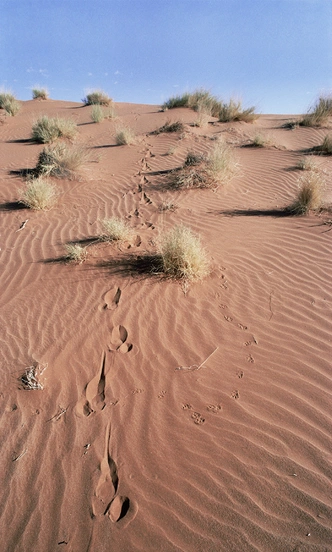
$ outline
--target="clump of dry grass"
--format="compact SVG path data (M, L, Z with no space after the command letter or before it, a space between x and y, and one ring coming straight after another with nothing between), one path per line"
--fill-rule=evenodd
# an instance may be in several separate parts
M157 130L152 133L153 134L182 132L185 130L185 126L183 122L179 120L172 122L168 119L165 124Z
M103 229L103 232L100 238L104 241L119 241L121 242L126 241L130 241L133 237L134 234L132 229L129 226L127 222L115 216L110 217L101 221Z
M322 145L315 149L322 152L323 153L330 155L332 154L332 134L330 133L326 135L322 144Z
M325 125L328 121L332 114L332 95L320 96L316 103L308 112L299 123L302 126L312 127L321 126Z
M82 100L85 105L100 105L109 106L112 102L113 100L106 93L101 90L96 90L91 92Z
M56 143L45 147L40 153L35 171L37 175L47 175L54 176L58 178L74 178L76 171L85 163L89 161L90 155L86 148L81 145L72 145L65 142L56 142Z
M112 105L106 108L107 109L103 108L100 104L93 104L92 107L91 114L91 118L93 122L98 123L102 122L105 119L112 119L116 116L114 108Z
M216 189L219 185L228 181L238 172L239 165L234 156L233 148L224 142L217 140L213 148L206 157L189 153L184 164L183 168L176 172L173 182L173 187L177 189L206 188Z
M259 133L254 136L250 145L254 147L260 147L258 148L269 147L277 147L275 141L273 137L267 134L263 134Z
M87 258L87 248L82 246L78 244L66 244L65 247L66 253L66 257L70 262L74 262L78 264L82 264Z
M64 138L70 140L74 138L77 132L77 126L75 122L70 119L55 117L52 118L45 115L35 121L32 127L32 132L31 136L33 140L39 143L49 143L54 141L59 138Z
M203 89L199 89L191 93L186 93L181 96L175 96L166 101L162 106L163 111L179 107L187 107L197 111L201 110L211 114L209 116L217 117L219 116L219 112L221 105L220 101L215 97L211 95L209 91Z
M205 252L198 237L188 228L182 225L175 227L166 233L161 237L159 246L163 264L163 269L165 274L171 277L177 278L189 281L201 280L209 274L209 263Z
M10 116L14 116L17 114L21 107L20 103L19 103L11 92L5 91L1 93L0 94L0 108L5 110L4 111Z
M313 171L309 171L298 180L298 193L295 201L290 208L295 214L302 215L306 214L311 210L316 210L321 208L323 203L322 196L324 184L322 174Z
M136 140L136 136L134 130L128 126L122 125L123 126L119 126L116 130L115 138L117 146L118 145L129 145L134 144Z
M318 169L316 162L311 156L303 156L299 161L296 167L297 168L301 170L308 171L317 171Z
M258 116L255 112L255 107L251 107L243 110L241 101L235 101L234 99L230 99L229 103L222 103L219 113L219 121L222 122L239 121L252 122L258 118Z
M59 192L56 186L55 186L46 179L40 176L32 179L27 182L25 188L20 191L20 202L22 203L31 209L36 210L49 210L54 206L58 198Z
M35 99L42 100L47 100L49 96L49 93L47 89L45 88L33 88L32 91L32 97L35 101Z

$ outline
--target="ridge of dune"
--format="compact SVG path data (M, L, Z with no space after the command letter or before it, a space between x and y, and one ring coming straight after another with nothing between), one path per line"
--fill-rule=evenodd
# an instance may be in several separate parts
M297 167L300 158L323 141L327 129L303 128L287 129L282 126L290 117L263 114L253 123L219 123L213 118L204 128L193 126L198 114L183 107L163 113L158 106L115 103L117 118L93 125L88 105L51 100L23 102L21 112L0 125L0 370L0 431L4 480L0 505L1 533L6 552L82 551L249 552L325 552L332 550L331 453L332 418L331 414L332 256L331 212L313 213L302 217L288 216L283 209L293 202L301 172ZM92 157L75 179L54 180L60 191L58 204L48 212L34 212L18 202L23 170L34 168L42 145L30 141L32 121L42 114L72 118L77 124L77 142L88 146ZM156 253L160 233L181 222L198 233L211 261L212 272L203 282L186 287L148 271L143 259ZM170 180L190 152L206 156L217 137L232 145L241 170L218 190L171 190ZM99 241L102 220L113 215L126 219L136 238L130 244L118 245ZM41 366L41 390L25 390L19 378L31 366ZM87 245L87 261L77 265L65 262L65 244ZM331 203L331 157L313 155L326 178L324 201ZM135 129L135 144L116 146L115 133L120 122ZM152 134L168 120L184 122L185 132ZM257 132L273 137L275 145L264 148L247 147ZM174 205L172 209L160 209L166 203Z

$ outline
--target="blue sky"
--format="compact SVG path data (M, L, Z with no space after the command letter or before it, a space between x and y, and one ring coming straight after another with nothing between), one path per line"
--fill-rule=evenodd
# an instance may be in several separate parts
M236 96L247 106L255 105L260 113L303 113L320 93L332 92L332 0L0 0L0 87L12 90L20 100L32 99L31 90L35 85L48 88L51 98L73 101L80 101L90 89L101 88L116 101L159 104L171 96L203 87L224 100Z

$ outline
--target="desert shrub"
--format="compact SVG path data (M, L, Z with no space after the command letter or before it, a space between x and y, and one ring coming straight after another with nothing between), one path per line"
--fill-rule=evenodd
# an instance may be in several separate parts
M20 104L16 99L12 93L8 92L2 92L4 93L0 93L0 108L4 109L6 113L10 116L15 116L18 112L20 109Z
M197 111L201 110L202 111L209 112L211 116L218 117L221 104L218 99L211 95L210 92L203 89L199 89L191 93L186 93L181 96L172 97L168 100L162 105L162 110L166 110L178 107L187 107Z
M75 262L79 264L81 264L86 260L87 256L87 248L82 246L78 244L66 244L65 247L66 253L66 257L68 261Z
M100 90L95 90L90 93L83 99L83 103L86 105L100 105L109 106L112 102L112 98L110 98L107 94Z
M205 105L204 101L199 101L198 103L195 111L197 112L197 118L195 122L194 121L194 126L201 127L199 128L206 126L208 123L212 115L213 110L209 105Z
M189 95L190 94L186 93L181 96L174 96L170 98L166 101L164 103L162 106L162 110L165 111L169 109L171 109L179 107L188 107L189 97Z
M103 229L103 232L100 238L104 241L129 241L133 236L133 230L128 226L127 222L115 216L108 218L101 221Z
M40 143L49 143L54 141L59 138L73 139L77 131L77 127L75 122L70 119L67 119L56 117L51 118L45 115L40 118L33 124L32 131L31 135L33 140Z
M321 174L313 171L309 171L298 180L298 193L295 202L291 205L291 210L296 214L302 215L307 213L311 210L316 210L322 207L322 197L324 182Z
M310 156L303 156L299 161L296 167L297 168L301 170L308 171L313 171L317 170L317 166L315 160Z
M35 88L33 89L32 90L32 98L34 99L43 100L47 100L49 95L47 89L43 88Z
M36 210L48 210L52 208L55 204L57 200L59 193L56 187L52 183L48 182L45 178L41 177L36 178L32 179L27 182L25 188L20 191L20 201L25 205L31 209Z
M55 144L47 146L40 152L35 172L39 175L49 175L61 178L73 178L76 170L90 159L89 153L84 146L80 145L75 146L64 142L56 142Z
M232 99L227 103L222 103L219 113L219 121L221 122L240 121L251 122L255 120L258 116L255 112L255 108L251 107L244 110L240 101L236 101Z
M206 157L189 154L182 169L176 171L172 186L177 189L204 188L216 189L221 183L225 183L231 179L238 171L238 163L234 157L233 148L224 142L218 140L212 149Z
M195 166L199 165L206 159L205 156L201 154L197 154L193 152L188 152L184 164L184 166Z
M100 104L94 104L92 107L91 114L91 118L94 123L99 123L103 121L104 119L104 113L102 108Z
M115 138L117 146L118 145L130 145L134 143L136 138L135 132L132 128L122 125L124 126L119 126L116 131Z
M332 155L332 135L331 133L327 135L326 135L322 144L322 145L317 148L320 151L326 154Z
M327 123L328 119L332 116L332 94L327 96L321 96L316 103L308 112L299 123L302 126L312 127L321 126Z
M166 275L176 278L184 279L189 281L202 279L209 274L209 263L205 252L198 237L188 228L182 225L175 227L166 233L161 237L159 247L163 262L163 270Z
M273 137L267 134L263 134L259 133L254 136L250 145L254 147L261 147L259 148L268 147L277 147L276 143Z
M168 119L165 124L157 130L153 132L153 134L183 132L185 128L185 127L182 121L179 120L172 122Z
M171 201L163 201L159 206L159 211L162 212L169 211L174 212L177 210L178 206L177 204Z

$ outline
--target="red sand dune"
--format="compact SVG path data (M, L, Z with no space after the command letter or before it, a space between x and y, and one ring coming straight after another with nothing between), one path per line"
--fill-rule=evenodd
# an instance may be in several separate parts
M20 113L0 124L1 392L1 538L5 552L133 552L137 551L236 552L324 552L332 550L331 435L332 238L331 215L283 216L278 210L294 201L300 170L294 169L305 149L321 144L327 129L281 128L289 117L264 115L254 123L215 123L202 128L190 126L198 115L184 108L161 113L155 105L116 104L118 119L91 124L90 106L51 100L23 102ZM48 212L34 212L17 203L24 180L19 171L34 167L43 146L30 141L32 123L41 113L73 118L79 124L77 141L91 147L92 161L83 168L79 179L55 181L62 192L57 205ZM180 283L148 274L136 257L155 253L159 233L181 222L199 233L213 265L210 277L185 289ZM219 190L170 191L166 185L169 171L182 165L188 151L207 153L216 135L233 144L241 167L239 174ZM93 241L101 232L100 219L113 215L125 217L139 237L130 249ZM88 242L88 260L80 266L61 262L66 242ZM43 390L23 390L18 379L33 362L46 368L40 376ZM134 128L139 138L134 146L115 146L114 132L119 120ZM272 135L279 148L243 148L258 131ZM185 133L152 135L168 118L185 122ZM331 157L316 156L317 162L328 175L324 198L331 203ZM175 212L158 210L163 200L178 204ZM177 367L198 367L211 355L199 369L182 370Z

